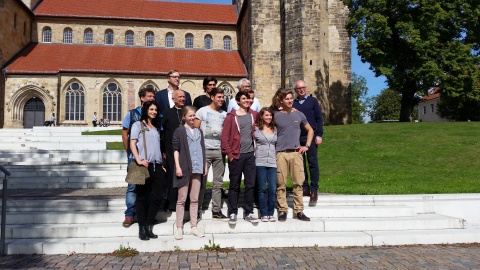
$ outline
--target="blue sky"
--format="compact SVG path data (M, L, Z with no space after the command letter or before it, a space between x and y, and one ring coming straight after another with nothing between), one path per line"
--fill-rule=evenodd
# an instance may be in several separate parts
M362 63L359 56L358 56L356 44L355 40L352 40L352 51L351 55L352 59L352 72L353 72L366 78L368 91L367 96L373 96L379 94L381 90L387 87L385 81L385 77L375 77L374 73L369 69L370 64L366 63ZM179 2L196 2L200 3L223 4L231 4L233 0L173 0Z

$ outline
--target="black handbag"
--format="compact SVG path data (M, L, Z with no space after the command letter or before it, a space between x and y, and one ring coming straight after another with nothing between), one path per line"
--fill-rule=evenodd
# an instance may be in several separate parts
M126 176L125 181L130 184L140 185L144 185L146 180L146 179L150 177L149 173L148 168L142 165L138 165L136 161L132 161L129 166L127 171L127 175ZM145 124L141 123L141 127L143 136L144 144L145 159L147 159L147 152L146 145L145 130L144 125Z

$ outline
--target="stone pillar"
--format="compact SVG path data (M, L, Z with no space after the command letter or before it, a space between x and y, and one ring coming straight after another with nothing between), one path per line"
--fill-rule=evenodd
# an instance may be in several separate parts
M251 15L251 40L250 44L251 52L251 70L249 70L252 83L252 87L256 92L256 96L260 101L262 107L270 105L272 96L281 84L281 30L280 1L259 0L253 1L244 1L244 4L250 3Z
M330 56L329 65L329 89L330 111L329 121L334 124L346 124L351 123L351 42L346 29L346 25L349 15L348 7L345 6L341 0L328 0L329 20L329 52Z

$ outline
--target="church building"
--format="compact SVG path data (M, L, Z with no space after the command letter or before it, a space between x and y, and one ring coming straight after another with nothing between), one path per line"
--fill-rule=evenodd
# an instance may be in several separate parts
M205 76L214 76L230 98L235 95L238 80L245 77L250 79L262 106L269 106L273 94L279 87L292 88L296 80L304 79L310 92L318 98L323 111L326 124L347 124L351 120L350 95L350 41L344 27L349 13L341 0L303 0L299 1L233 0L231 5L205 4L151 0L0 0L0 65L2 69L0 76L0 128L27 128L42 124L55 112L59 126L90 126L94 111L100 118L109 119L112 125L119 125L128 110L139 105L138 90L149 85L159 90L167 87L166 73L174 69L181 73L181 89L188 91L193 98L203 94L202 81Z

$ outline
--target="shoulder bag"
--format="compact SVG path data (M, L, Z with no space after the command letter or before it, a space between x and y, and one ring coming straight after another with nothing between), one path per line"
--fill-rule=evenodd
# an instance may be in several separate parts
M127 175L125 181L130 184L143 185L145 184L145 180L150 177L149 173L148 168L142 165L138 165L136 161L134 159L130 164L128 168ZM143 137L145 157L145 160L147 160L147 153L146 144L145 131L144 124L145 123L141 122L141 126Z

